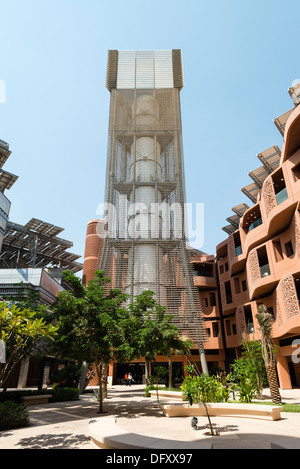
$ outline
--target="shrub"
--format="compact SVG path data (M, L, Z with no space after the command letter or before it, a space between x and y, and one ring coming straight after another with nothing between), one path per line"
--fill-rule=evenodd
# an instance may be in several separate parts
M60 370L57 370L53 372L51 378L51 382L56 383L57 383L58 387L74 388L79 386L80 379L81 375L81 366L74 364L72 364Z
M255 364L253 364L253 361L248 358L238 358L231 366L231 373L227 377L228 380L235 385L239 392L239 400L244 403L248 403L252 402L253 398L261 394L260 386L258 386L259 381L256 369L257 371Z
M79 399L79 392L80 392L78 388L63 388L57 387L51 391L52 395L52 397L49 402L55 402L70 401Z
M53 402L75 400L79 399L79 392L80 392L78 388L66 388L54 387L56 388L45 390L34 390L14 391L0 392L0 405L2 401L3 402L12 401L16 403L22 403L22 397L26 396L30 396L46 394L52 394L52 398L48 401Z
M22 403L22 397L26 396L30 396L46 394L50 394L52 390L22 390L24 391L21 390L17 391L12 391L0 392L0 404L3 402L9 401L13 401L17 403Z
M151 384L151 385L146 386L144 390L144 397L150 397L150 391L152 390L156 390L156 386ZM158 386L158 390L161 390L166 389L164 387L160 386Z
M26 406L12 401L7 401L0 404L0 431L24 427L29 425L29 417L28 410Z
M212 376L208 376L204 374L200 376L189 376L185 378L183 384L181 388L185 397L189 401L190 405L204 401L207 402L227 402L230 394L231 388L226 386L222 384L220 377Z

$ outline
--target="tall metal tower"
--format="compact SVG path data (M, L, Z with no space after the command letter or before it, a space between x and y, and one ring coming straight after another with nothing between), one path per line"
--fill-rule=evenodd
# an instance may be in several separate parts
M208 373L203 347L206 336L199 295L194 284L186 241L185 220L185 199L180 100L180 91L184 85L181 50L137 51L124 51L110 50L108 54L107 80L106 85L111 94L106 185L106 223L104 231L105 240L98 266L111 278L111 288L120 288L130 295L130 299L146 290L154 291L157 302L166 307L168 312L174 316L174 321L183 337L188 337L198 345L203 373Z

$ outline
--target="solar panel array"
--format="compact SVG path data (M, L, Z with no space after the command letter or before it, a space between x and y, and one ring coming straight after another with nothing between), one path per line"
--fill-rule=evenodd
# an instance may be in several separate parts
M65 229L35 218L32 218L28 223L23 226L12 222L8 222L0 256L0 267L5 268L22 268L37 267L41 268L52 267L58 267L64 270L69 270L75 273L82 270L83 265L76 261L82 256L66 251L73 246L73 243L57 236Z

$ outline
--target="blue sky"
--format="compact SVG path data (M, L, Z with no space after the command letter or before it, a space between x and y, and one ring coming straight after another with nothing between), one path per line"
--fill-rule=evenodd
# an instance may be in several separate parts
M198 247L209 253L215 253L215 246L227 237L222 230L233 206L243 202L252 203L239 189L251 182L248 172L260 166L256 154L275 144L282 148L282 138L272 120L292 107L292 102L287 91L294 80L300 78L297 24L300 3L295 0L280 1L276 0L217 0L213 2L198 0L154 0L150 2L133 0L108 2L100 0L0 0L1 27L0 32L0 79L6 84L6 103L0 103L0 139L9 142L12 154L3 169L19 175L19 179L7 195L12 202L10 220L22 224L35 217L65 228L61 236L74 242L72 251L83 256L87 221L96 218L97 205L103 202L106 163L109 104L109 92L105 89L107 49L182 49L185 81L181 97L187 203L205 203L204 245Z

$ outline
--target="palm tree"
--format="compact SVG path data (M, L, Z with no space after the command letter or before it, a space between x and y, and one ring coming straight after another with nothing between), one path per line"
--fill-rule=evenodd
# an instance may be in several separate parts
M265 364L268 381L272 400L273 404L281 404L281 397L278 384L276 370L275 352L274 347L272 336L272 327L274 320L273 316L268 312L265 305L260 305L257 312L256 317L260 327L261 336L262 354Z

